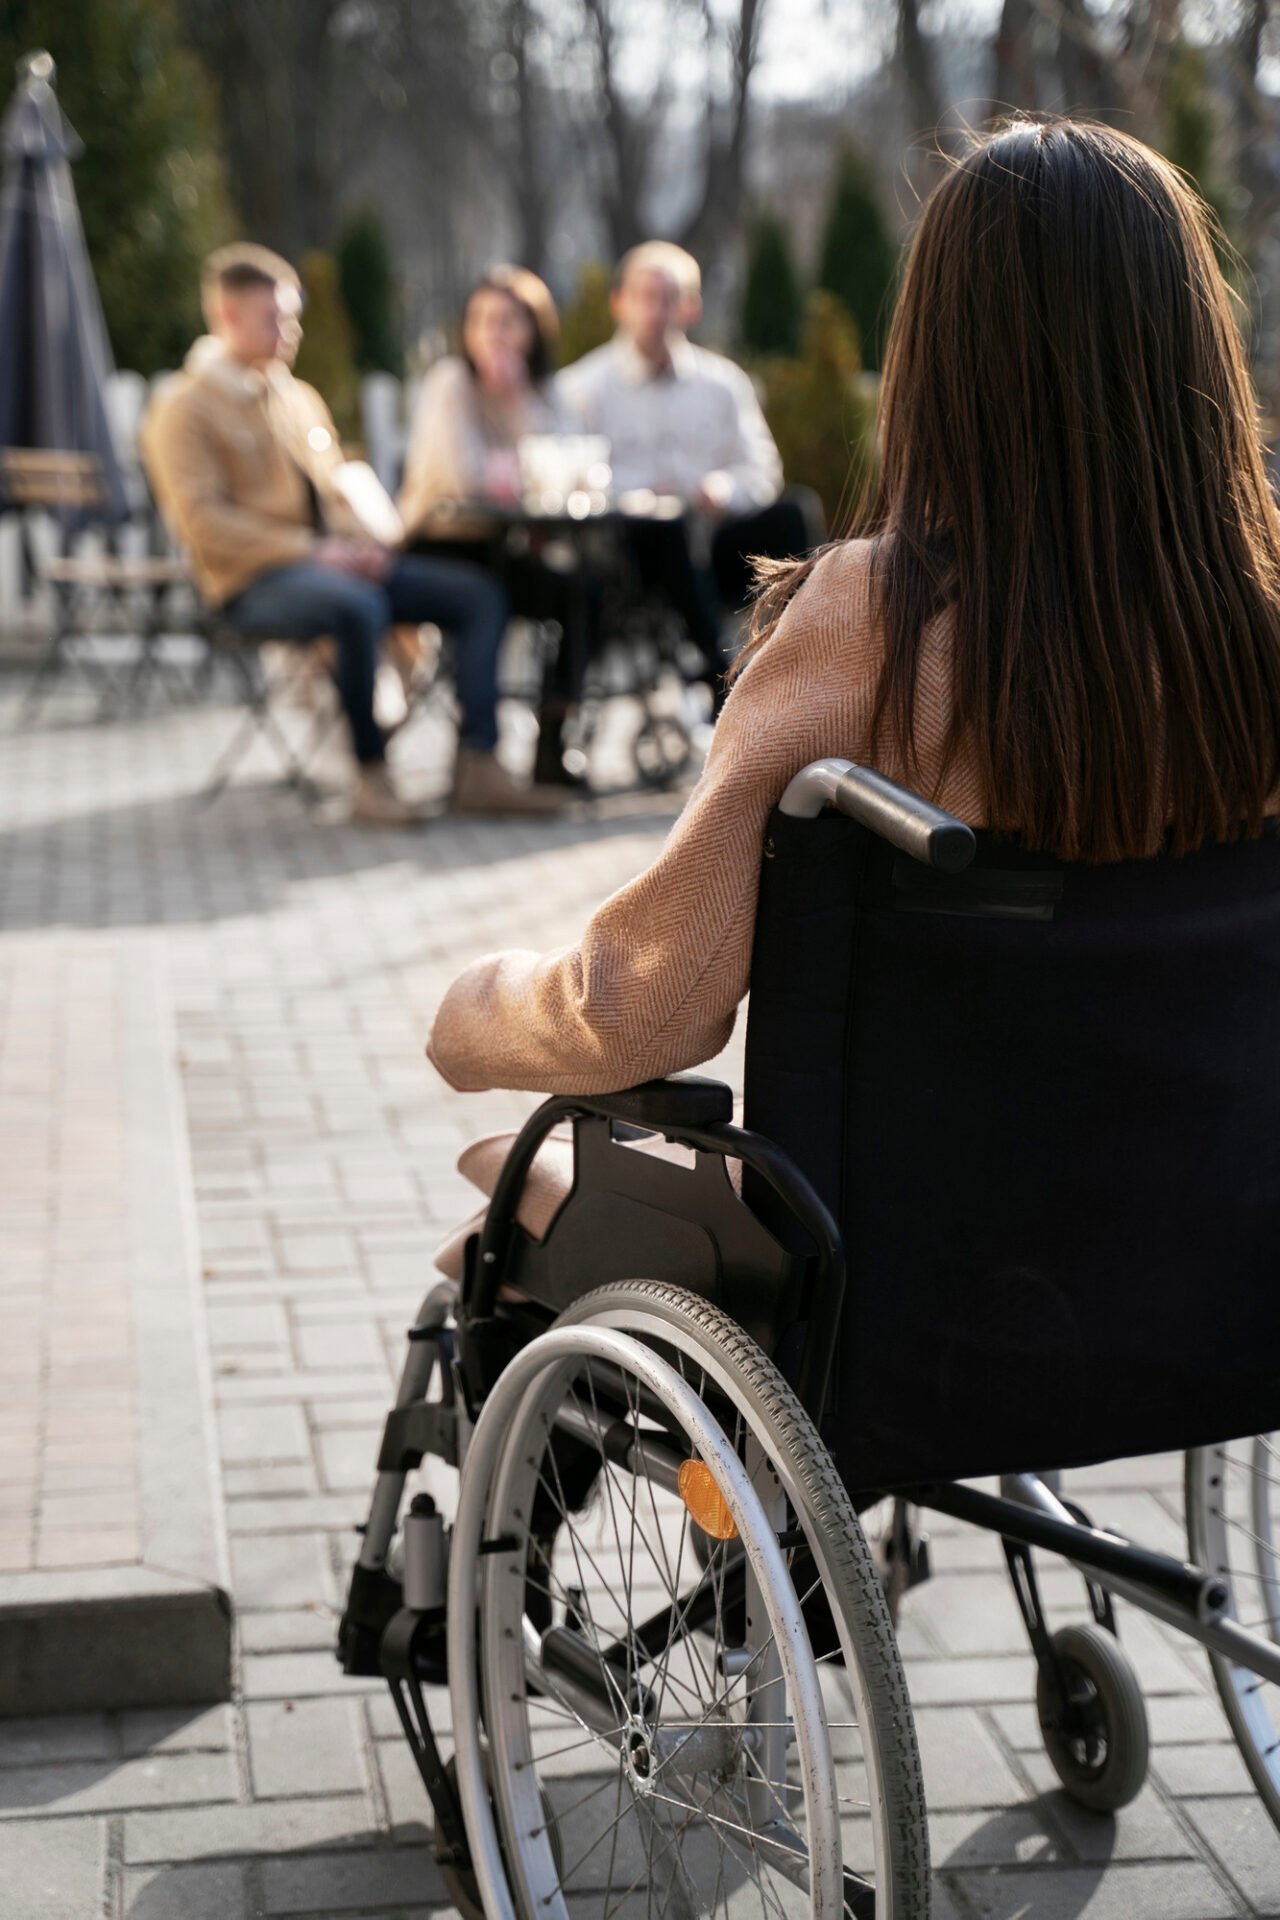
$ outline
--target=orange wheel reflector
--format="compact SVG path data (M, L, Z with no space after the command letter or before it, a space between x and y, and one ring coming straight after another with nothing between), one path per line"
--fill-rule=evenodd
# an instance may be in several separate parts
M709 1467L701 1460L687 1459L681 1463L678 1473L678 1492L690 1516L703 1531L714 1539L725 1540L736 1537L738 1532L736 1523Z

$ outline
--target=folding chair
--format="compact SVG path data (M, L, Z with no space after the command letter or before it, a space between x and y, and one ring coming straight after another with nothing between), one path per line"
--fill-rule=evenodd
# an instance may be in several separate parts
M295 744L279 719L277 709L290 703L290 695L304 683L313 665L312 648L323 640L300 641L292 638L240 632L213 610L204 610L199 629L208 649L211 663L225 658L244 696L245 712L200 792L202 801L213 801L225 790L235 769L260 735L269 743L281 765L285 783L309 803L322 797L321 790L307 771L340 722L340 713L328 708L314 713L300 746ZM434 656L416 666L404 686L406 709L395 730L401 736L428 711L436 707L452 674L452 646L443 634ZM274 681L265 669L262 651L270 645L288 649L294 660L288 672Z
M3 448L0 452L5 498L23 512L24 555L30 575L49 587L53 608L48 643L30 681L19 717L26 721L38 710L60 670L75 664L90 678L89 663L75 643L97 632L137 638L140 652L125 682L125 692L134 697L158 665L158 641L171 624L165 617L170 592L191 587L190 569L181 558L153 552L142 556L122 555L111 546L117 531L106 526L107 491L101 462L96 455L38 449ZM76 514L79 524L60 522L59 551L42 565L32 556L27 513ZM108 669L98 662L102 711L120 688ZM87 531L101 532L109 543L102 552L75 551L78 539Z
M218 798L230 782L233 773L259 736L268 741L281 765L284 783L309 804L320 798L320 789L307 770L334 730L341 716L333 709L314 712L301 747L295 746L274 709L301 685L312 668L310 649L316 643L284 640L265 635L242 633L222 619L216 611L205 609L199 622L211 661L226 660L244 696L244 713L199 792L200 801L208 803ZM294 657L289 673L274 684L263 664L263 649L271 645L288 647Z

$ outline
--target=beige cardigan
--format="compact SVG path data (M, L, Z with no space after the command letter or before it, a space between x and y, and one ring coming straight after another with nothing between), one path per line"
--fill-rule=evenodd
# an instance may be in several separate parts
M437 1015L428 1051L441 1073L461 1091L505 1086L554 1093L600 1093L693 1066L714 1056L730 1037L738 1004L747 992L761 847L767 817L795 772L827 754L865 759L882 650L868 591L868 543L851 541L825 555L736 685L721 715L704 772L656 862L599 907L578 945L557 953L507 952L478 960L451 984ZM931 791L940 770L950 707L949 620L943 615L925 630L919 687L916 783ZM958 751L936 798L971 824L985 824L984 797L970 756ZM888 775L905 776L906 769L881 753L876 764Z
M532 388L504 403L487 394L461 358L448 357L435 363L424 378L414 415L407 449L403 487L397 504L408 538L431 534L461 538L485 534L484 517L450 510L458 503L470 506L485 496L487 455L495 451L516 452L522 436L570 431L573 423L556 401L553 387Z

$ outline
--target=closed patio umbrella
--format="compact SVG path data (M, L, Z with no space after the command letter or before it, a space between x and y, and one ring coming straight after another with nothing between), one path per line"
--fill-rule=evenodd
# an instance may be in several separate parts
M54 90L54 62L46 52L28 56L19 66L19 83L0 130L5 170L0 201L0 448L87 455L96 472L92 518L118 520L128 516L128 501L107 410L106 385L113 368L112 354L75 197L70 164L83 148L61 111ZM0 511L31 502L0 459ZM67 501L63 519L78 519L89 501Z

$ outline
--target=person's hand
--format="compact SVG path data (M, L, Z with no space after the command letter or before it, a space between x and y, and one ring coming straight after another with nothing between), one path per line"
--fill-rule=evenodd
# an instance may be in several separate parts
M330 570L350 574L358 571L356 561L357 543L336 538L321 538L312 549L311 559L314 564Z
M518 455L514 449L499 448L491 450L485 455L483 490L485 497L498 502L507 502L515 499L520 491L520 467Z
M392 565L392 556L389 550L373 541L324 538L317 543L311 555L314 564L336 571L378 582L385 578Z
M354 543L356 559L354 569L359 575L380 584L390 572L394 563L394 556L391 550L376 541L362 540Z
M698 509L710 518L717 520L723 518L727 512L734 492L734 483L731 475L721 470L711 470L703 476L695 493L694 502Z

